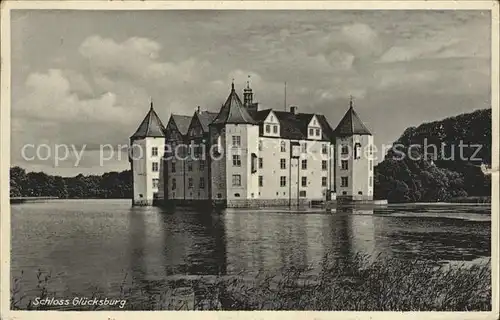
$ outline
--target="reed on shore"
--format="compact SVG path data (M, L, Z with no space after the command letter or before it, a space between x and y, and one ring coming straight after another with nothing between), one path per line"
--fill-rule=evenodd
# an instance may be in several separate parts
M79 307L67 308L74 310L313 310L372 311L484 311L491 310L491 262L462 265L451 264L437 265L428 261L413 261L393 259L381 259L360 255L356 255L346 259L324 259L318 272L312 274L308 268L295 268L274 272L267 272L248 278L244 274L229 276L217 275L206 277L179 278L175 280L141 282L140 286L132 278L130 284L125 277L118 294L112 297L127 300L124 308ZM21 299L21 289L16 292L11 292L11 309L38 309L28 298ZM41 276L37 288L39 296L50 297L54 296L47 289L48 278ZM111 297L100 290L94 290L92 297ZM13 279L14 283L18 283L20 279ZM41 309L62 309L46 307Z

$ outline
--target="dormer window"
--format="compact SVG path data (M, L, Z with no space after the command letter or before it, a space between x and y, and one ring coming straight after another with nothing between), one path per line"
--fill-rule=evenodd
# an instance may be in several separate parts
M321 134L320 129L316 129L316 136L320 136Z
M279 126L275 125L273 127L273 133L276 134L278 133L278 127Z
M270 126L271 125L267 124L265 126L265 131L266 133L270 133L270 129L271 131L270 127Z
M309 130L309 135L312 136L314 135L314 130L315 129L311 128Z

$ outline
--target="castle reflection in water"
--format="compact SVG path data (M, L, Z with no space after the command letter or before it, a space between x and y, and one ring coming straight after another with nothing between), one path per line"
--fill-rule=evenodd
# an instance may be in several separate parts
M313 267L313 271L318 268L323 259L348 259L357 253L368 254L378 254L385 251L384 236L377 236L380 221L370 210L352 211L328 213L302 214L286 212L269 214L257 211L237 211L214 214L200 213L189 211L171 213L165 212L148 216L157 220L155 223L145 222L146 215L131 211L129 218L130 238L129 250L130 268L135 279L152 279L172 275L206 275L266 272L278 271L284 268L297 267ZM162 240L158 241L158 233L161 233Z

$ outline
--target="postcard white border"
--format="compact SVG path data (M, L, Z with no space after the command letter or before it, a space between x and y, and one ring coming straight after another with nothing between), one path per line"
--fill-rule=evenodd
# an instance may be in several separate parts
M139 316L151 319L182 318L187 320L194 319L305 319L454 319L499 319L499 270L498 266L499 250L499 161L500 152L499 109L499 3L494 1L277 1L109 1L1 1L1 90L0 129L2 142L0 149L0 197L1 203L0 228L1 259L0 314L1 318L10 319L81 319L91 317L95 319L134 319ZM136 312L126 311L65 312L51 311L10 311L10 215L9 192L10 142L10 79L11 75L10 56L11 35L10 30L10 11L14 9L60 9L83 10L167 10L184 9L253 10L257 9L274 10L311 10L435 10L439 9L476 10L491 10L492 28L491 32L492 46L492 78L491 82L492 94L492 134L493 138L492 155L492 237L492 312L370 312L264 311L241 312L193 311L140 311Z

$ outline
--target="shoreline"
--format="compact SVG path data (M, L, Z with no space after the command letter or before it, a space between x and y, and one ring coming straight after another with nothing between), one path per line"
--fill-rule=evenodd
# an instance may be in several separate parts
M13 197L9 199L11 204L34 203L56 202L75 201L119 201L133 201L128 198L68 198L46 197ZM492 206L491 202L406 202L402 203L390 203L378 205L373 205L373 207L382 207L389 206L393 207L398 206L426 205L449 206L471 206L475 205L480 206ZM282 209L285 207L275 207L278 209Z
M354 254L348 258L339 260L330 260L328 256L319 264L320 270L317 274L309 274L308 268L292 268L255 274L235 275L216 274L212 275L170 275L161 280L153 280L144 286L139 285L134 278L126 274L121 282L120 289L113 298L127 301L124 310L305 310L338 310L369 311L380 310L403 311L417 311L431 310L435 311L488 310L491 306L491 258L470 265L460 264L452 264L440 265L435 262L426 260L374 259L369 255ZM50 290L50 282L42 271L42 282L36 290L41 290L40 296L33 292L31 296L23 297L24 292L33 288L23 288L22 279L14 277L10 280L17 284L11 294L11 308L18 310L62 310L67 309L59 306L35 307L27 301L36 296L46 298L57 297L60 293ZM101 308L72 306L73 311L96 310L110 310L114 308ZM103 298L111 293L96 291L94 297Z

